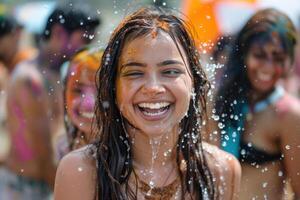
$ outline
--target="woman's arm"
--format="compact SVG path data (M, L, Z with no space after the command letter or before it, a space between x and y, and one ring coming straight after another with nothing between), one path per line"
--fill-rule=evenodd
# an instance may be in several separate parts
M296 199L300 198L300 103L297 103L298 106L290 109L284 114L283 118L280 123L281 124L280 139L281 150L283 154L284 158L283 160L285 169L288 177L291 181L291 185L296 196Z

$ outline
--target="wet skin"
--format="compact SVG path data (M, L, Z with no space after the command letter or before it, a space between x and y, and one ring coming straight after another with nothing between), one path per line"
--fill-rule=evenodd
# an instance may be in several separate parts
M192 81L188 66L186 66L187 61L186 56L182 58L173 40L166 33L159 33L156 38L151 35L141 38L137 38L130 42L126 43L122 52L118 68L118 76L116 81L117 103L122 114L140 133L150 138L160 136L167 132L174 131L175 126L177 128L180 121L184 116L188 109L192 88ZM149 109L149 104L156 104L158 109Z

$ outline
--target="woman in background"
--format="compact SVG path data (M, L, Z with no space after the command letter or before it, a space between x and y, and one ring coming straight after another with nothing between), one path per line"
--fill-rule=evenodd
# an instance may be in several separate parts
M64 92L65 118L66 134L60 137L57 145L58 151L58 159L62 158L69 151L77 149L83 146L88 144L90 139L91 139L92 125L94 114L94 110L96 94L96 87L95 82L96 72L100 65L101 55L102 57L102 52L91 49L86 49L75 54L68 65L67 73L64 80L65 85Z
M220 116L219 125L221 129L221 145L223 149L235 155L241 162L242 168L241 199L282 199L285 183L289 179L296 196L300 198L300 102L284 91L282 87L278 86L278 81L292 65L294 60L294 49L296 42L296 31L290 19L283 13L274 9L266 9L258 12L250 19L238 34L235 45L225 69L223 77L223 82L218 92L216 110Z

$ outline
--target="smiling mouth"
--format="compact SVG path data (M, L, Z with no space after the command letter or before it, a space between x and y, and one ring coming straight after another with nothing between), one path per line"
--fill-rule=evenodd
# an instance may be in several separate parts
M167 102L158 102L156 103L139 103L137 106L140 111L144 116L149 117L160 117L167 113L169 111L171 103Z
M264 81L271 81L273 76L271 74L261 73L263 72L258 72L257 75L258 79Z
M94 116L94 112L80 112L80 115L86 118L92 119Z

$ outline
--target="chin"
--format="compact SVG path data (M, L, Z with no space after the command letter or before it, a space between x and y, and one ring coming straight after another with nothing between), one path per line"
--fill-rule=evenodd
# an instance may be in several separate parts
M256 92L264 94L264 93L268 93L272 91L275 86L275 85L268 86L262 87L264 85L259 85L261 86L254 86L253 88Z
M141 132L147 136L151 138L155 138L163 136L167 134L168 133L173 132L171 131L175 128L165 127L154 127L156 128L152 128L146 129L148 128L144 129L146 128L141 129Z

